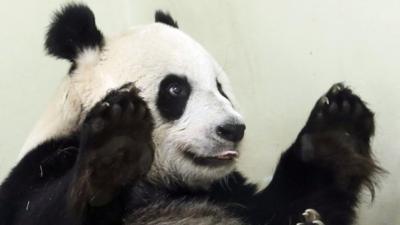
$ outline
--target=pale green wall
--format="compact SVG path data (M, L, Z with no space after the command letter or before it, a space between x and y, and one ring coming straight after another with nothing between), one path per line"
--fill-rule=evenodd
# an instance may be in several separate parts
M242 167L255 181L272 173L281 151L288 147L303 124L315 100L334 82L344 81L352 86L370 105L376 112L377 134L374 144L377 157L390 173L382 182L382 186L372 206L366 199L361 211L360 225L400 224L400 168L400 2L396 0L379 1L375 0L302 0L257 0L204 0L200 1L180 0L131 0L93 0L87 1L97 16L98 26L107 34L123 30L132 25L151 22L155 9L168 9L178 21L181 28L200 42L214 55L230 76L248 126ZM68 68L67 63L46 57L42 46L45 29L52 11L58 8L63 1L12 1L0 0L0 26L2 30L0 37L0 95L2 99L0 106L0 177L4 176L15 162L17 154L27 135Z

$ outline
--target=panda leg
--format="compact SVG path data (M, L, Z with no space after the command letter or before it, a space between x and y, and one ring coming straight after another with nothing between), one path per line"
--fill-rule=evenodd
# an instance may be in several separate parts
M152 129L153 125L150 113L144 101L138 95L137 91L132 84L128 84L117 90L111 92L91 110L84 122L81 129L81 140L78 158L75 168L74 177L70 187L70 206L77 212L81 214L87 209L100 208L105 206L114 200L123 187L128 185L146 174L150 168L153 158L153 145L151 137Z
M366 187L374 194L375 175L383 171L373 158L370 147L370 139L374 132L374 123L373 114L359 97L342 84L334 84L327 93L318 100L306 124L291 147L283 153L276 169L273 180L267 188L256 195L254 208L257 213L256 221L267 221L271 220L271 224L286 224L288 220L295 221L301 221L301 213L308 208L312 208L318 211L326 224L346 225L351 224L355 216L355 209L358 203L359 195L362 188Z

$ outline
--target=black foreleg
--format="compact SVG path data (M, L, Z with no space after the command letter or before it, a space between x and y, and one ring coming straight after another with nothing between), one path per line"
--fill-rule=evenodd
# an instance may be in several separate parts
M374 125L373 114L365 105L360 98L342 84L335 84L316 104L307 123L292 146L282 155L275 172L273 180L267 188L256 195L249 204L248 220L253 224L295 224L301 220L301 215L306 209L311 208L315 209L321 214L322 220L326 225L348 225L353 223L360 192L363 186L367 187L374 195L375 175L382 171L373 158L370 148L370 139L374 132Z
M145 174L149 170L153 157L153 146L151 138L152 128L152 119L145 103L137 94L136 89L130 84L110 93L90 111L78 133L69 137L48 141L34 149L23 158L0 187L0 225L35 224L48 225L52 224L67 225L74 224L79 225L88 224L107 225L122 224L123 217L125 210L125 202L129 201L128 194L124 194L130 184Z

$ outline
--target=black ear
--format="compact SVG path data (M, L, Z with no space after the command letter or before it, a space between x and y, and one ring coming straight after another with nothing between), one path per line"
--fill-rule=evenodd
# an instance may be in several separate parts
M93 12L85 5L73 3L65 6L59 11L55 13L46 36L45 47L48 53L59 58L67 59L73 62L81 51L86 48L91 48L102 47L104 43L104 38L101 32L97 29Z
M169 13L161 11L162 10L157 10L155 14L155 22L158 22L166 24L173 27L178 28L178 23L171 17Z

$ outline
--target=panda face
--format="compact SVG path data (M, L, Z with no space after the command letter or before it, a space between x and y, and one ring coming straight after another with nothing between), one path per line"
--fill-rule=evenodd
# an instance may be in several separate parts
M133 28L125 32L105 39L95 25L93 13L85 5L71 4L55 14L55 18L47 35L46 46L48 53L60 58L67 59L72 62L71 71L62 84L59 95L39 122L26 143L24 149L34 145L42 139L60 136L73 132L84 119L89 110L109 92L129 82L133 82L140 91L141 97L146 101L154 119L153 139L156 147L154 164L148 176L151 180L165 184L178 182L193 186L205 186L229 173L234 169L239 153L238 148L243 137L245 128L242 117L236 110L235 100L228 80L223 70L202 46L177 28L176 22L170 17L161 13L156 14L156 21L163 22Z
M155 127L153 135L156 148L155 162L150 177L156 180L162 179L162 182L180 181L192 185L204 185L229 173L235 166L236 160L239 154L238 147L243 136L245 127L241 115L236 111L234 99L226 75L212 57L195 41L179 30L162 24L155 24L133 29L106 42L98 61L93 69L78 62L77 67L71 77L77 80L75 83L85 85L75 89L86 91L78 95L84 96L94 95L97 100L109 90L133 81L141 91L140 94L147 103L152 113L155 123ZM95 102L91 96L85 104L88 110ZM86 76L92 78L84 83L77 81ZM92 74L87 76L79 73L92 69Z
M160 169L165 169L161 174L164 178L171 179L170 175L175 175L171 178L193 185L203 185L227 174L234 168L238 153L238 145L243 136L244 126L241 117L234 109L228 98L223 95L222 88L218 89L219 83L213 74L198 80L194 79L187 75L167 75L160 82L154 115L160 116L156 123L156 128L154 132L154 138L157 147L155 164L156 170L159 174Z

